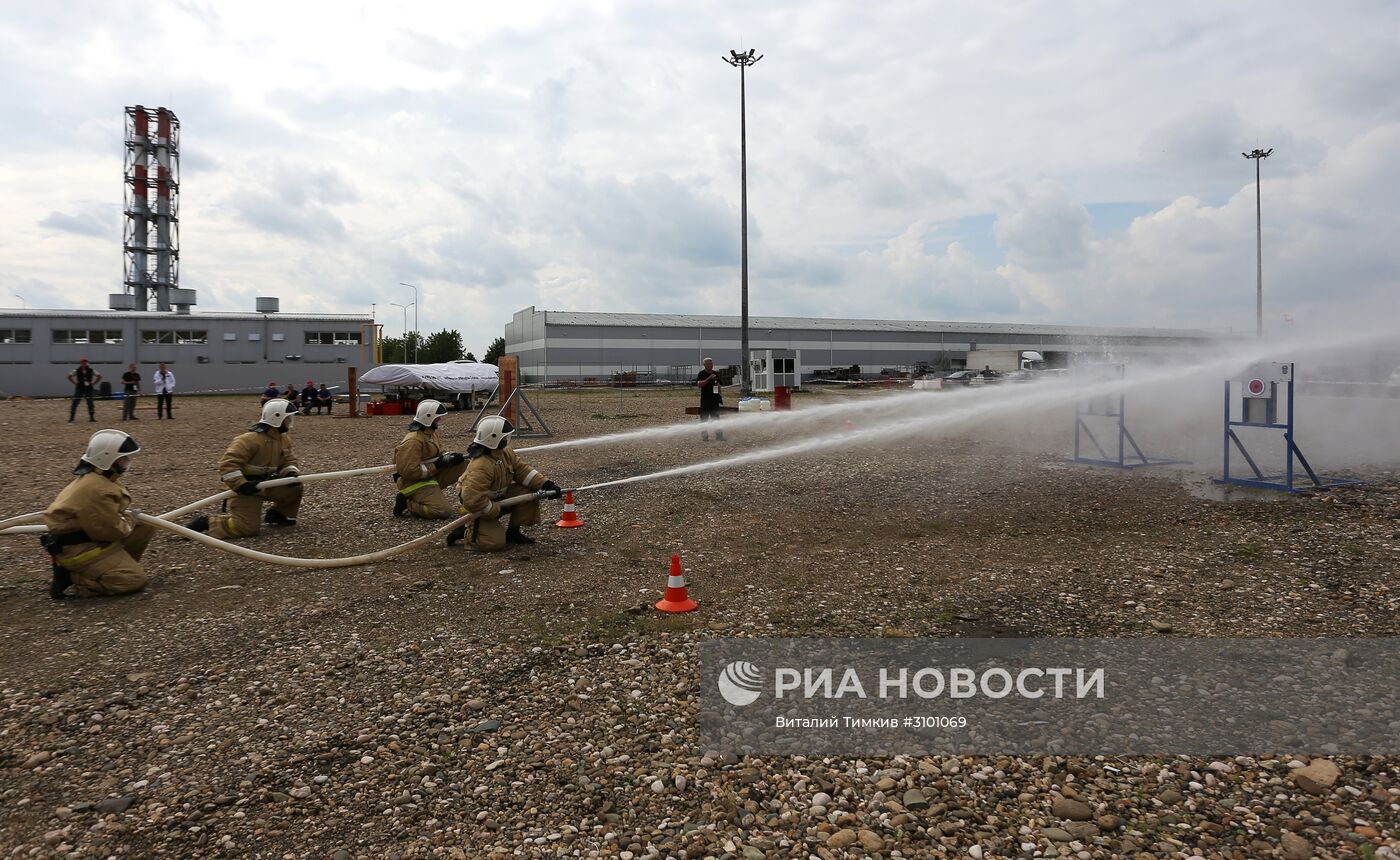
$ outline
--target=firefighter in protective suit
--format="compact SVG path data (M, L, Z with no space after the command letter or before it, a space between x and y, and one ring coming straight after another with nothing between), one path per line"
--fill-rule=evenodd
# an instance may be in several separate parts
M503 512L499 503L505 499L544 490L553 498L560 498L564 492L557 484L524 462L506 446L515 428L502 416L491 416L482 420L477 429L474 441L467 451L468 465L457 485L461 504L460 512L476 514L471 523L453 530L446 539L449 546L464 540L471 549L485 552L498 551L510 544L534 544L534 540L523 533L522 528L540 522L540 504L537 498L511 508L507 529L498 522Z
M456 507L445 495L442 488L455 483L466 469L464 453L444 453L436 437L436 432L447 410L439 401L428 399L420 402L406 434L395 450L394 459L398 491L395 498L394 516L403 516L407 514L426 519L448 519L457 516Z
M41 540L53 559L53 580L50 587L50 597L61 600L70 586L76 586L77 597L126 595L143 590L148 580L139 561L154 532L153 526L138 522L136 510L130 507L131 497L118 480L129 466L130 456L141 450L129 433L107 428L94 434L73 473L79 477L66 486L44 513L44 521L49 531Z
M301 482L263 489L259 484L266 480L298 476L300 472L289 435L297 411L286 399L269 400L262 408L260 420L246 432L234 438L219 463L220 477L226 486L238 494L228 500L228 515L211 517L201 515L186 525L193 530L206 531L212 536L224 539L250 537L258 534L260 529L259 516L264 501L273 503L261 521L273 526L294 526L303 494Z

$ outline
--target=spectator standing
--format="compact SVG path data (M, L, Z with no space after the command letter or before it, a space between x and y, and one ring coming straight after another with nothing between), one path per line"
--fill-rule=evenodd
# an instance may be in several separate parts
M703 426L707 421L718 421L722 402L721 385L718 373L713 369L713 359L707 356L703 361L704 369L698 373L695 385L700 391L699 417L702 424L702 441L709 442L709 433ZM716 441L726 441L722 430L716 429Z
M167 367L166 363L161 362L153 375L153 385L157 398L157 416L159 420L164 412L164 417L173 420L172 400L176 382L175 376Z
M123 411L122 420L138 420L134 413L141 388L141 377L136 364L132 362L121 378L123 385Z
M85 398L90 421L95 422L95 409L93 399L93 392L96 385L102 378L101 374L94 371L86 358L82 358L77 368L67 376L68 381L74 385L74 391L71 405L69 422L74 422L80 400Z

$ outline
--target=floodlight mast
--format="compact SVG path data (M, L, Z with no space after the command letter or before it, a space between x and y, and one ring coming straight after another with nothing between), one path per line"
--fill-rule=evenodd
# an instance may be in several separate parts
M1242 153L1244 158L1256 161L1256 271L1257 275L1256 298L1257 337L1262 338L1263 334L1262 268L1262 220L1260 183L1261 177L1260 165L1262 160L1272 155L1273 149L1261 150L1256 148L1250 152Z
M746 107L745 70L762 59L763 55L756 55L753 48L745 52L731 51L729 57L721 57L730 65L739 68L741 79L741 368L741 397L748 397L752 393L750 361L748 296L748 247L747 214L746 143Z

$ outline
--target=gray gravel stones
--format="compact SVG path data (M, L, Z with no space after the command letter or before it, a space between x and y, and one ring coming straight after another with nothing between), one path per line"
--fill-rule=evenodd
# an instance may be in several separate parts
M1270 504L1229 505L1190 497L1170 475L1090 473L1054 467L1064 450L1035 453L1005 428L986 428L977 438L838 452L580 496L585 530L534 530L541 542L519 561L427 552L353 571L283 571L218 556L159 536L147 554L157 578L142 597L52 605L42 593L45 560L20 543L0 583L8 611L0 614L0 843L15 857L487 858L823 858L1279 858L1286 855L1394 860L1400 804L1400 759L1245 754L1206 758L1015 756L736 758L697 746L698 643L713 636L1153 636L1148 620L1170 618L1177 636L1400 635L1393 513L1400 510L1400 485L1392 480ZM275 552L329 555L388 544L431 527L390 517L388 483L363 480L309 489L301 527L264 533L250 544ZM207 431L178 422L151 439L131 479L146 510L207 494L214 477ZM544 397L549 422L566 435L626 428L672 417L690 400L616 393ZM309 469L377 463L403 430L394 422L315 420L300 425L298 446ZM577 483L689 462L696 446L640 445L527 455L547 472ZM19 509L41 507L70 475L37 464L69 461L78 437L60 429L13 456L38 482L11 493ZM660 595L669 552L680 551L702 610L686 618L659 618L648 606ZM49 404L0 404L0 424L17 433ZM247 421L217 400L195 404L216 425ZM735 436L730 451L760 443Z
M135 796L122 796L105 799L97 803L94 808L96 812L104 814L112 813L117 814L123 813L133 805L136 801Z
M1092 809L1085 803L1079 800L1065 797L1057 797L1053 799L1051 811L1054 816L1071 821L1088 821L1093 817Z
M1310 794L1319 795L1327 793L1336 782L1341 772L1337 765L1326 759L1315 759L1306 766L1297 768L1291 771L1290 776L1299 787Z

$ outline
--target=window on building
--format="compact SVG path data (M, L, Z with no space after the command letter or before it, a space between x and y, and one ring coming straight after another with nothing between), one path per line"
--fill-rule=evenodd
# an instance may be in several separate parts
M31 330L27 329L0 329L0 344L27 344L31 342Z
M358 345L362 343L360 332L328 332L306 331L305 336L305 343L309 345Z
M224 332L223 335L223 340L227 342L233 341L237 341L237 332Z
M272 333L272 342L284 342L286 338L285 333Z
M64 330L54 329L52 333L52 343L59 344L121 344L124 339L123 332L119 330Z
M199 330L142 330L142 342L148 344L204 344L208 342L207 331Z

